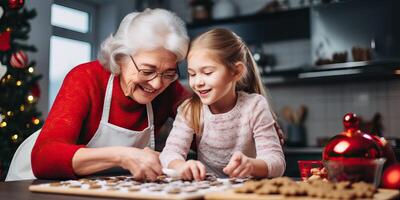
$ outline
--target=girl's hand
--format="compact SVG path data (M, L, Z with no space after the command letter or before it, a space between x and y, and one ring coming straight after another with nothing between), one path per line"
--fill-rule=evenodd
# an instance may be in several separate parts
M184 180L191 180L195 179L197 181L204 180L206 175L206 170L204 165L199 161L194 160L191 160L187 161L181 166L177 169L181 175L181 178Z
M252 174L254 169L253 163L251 162L251 158L248 157L241 152L235 152L232 156L228 164L223 170L225 174L232 178L233 177L243 178Z

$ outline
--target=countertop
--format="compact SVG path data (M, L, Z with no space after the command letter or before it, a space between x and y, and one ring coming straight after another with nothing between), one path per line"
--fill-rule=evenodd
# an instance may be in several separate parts
M104 200L104 198L88 197L83 196L61 195L52 194L38 193L30 192L28 188L32 183L42 183L47 182L49 181L33 180L27 180L25 181L0 182L0 199L4 199L4 200L8 199L13 200L42 200L46 199L59 200L96 200L96 199L100 200Z

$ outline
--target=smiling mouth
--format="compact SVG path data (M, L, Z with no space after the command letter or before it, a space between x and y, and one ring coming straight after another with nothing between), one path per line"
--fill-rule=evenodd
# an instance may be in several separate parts
M142 90L147 93L151 93L151 94L156 92L156 90L154 89L144 87L140 85L139 86L141 89Z
M209 90L198 90L199 94L201 95L205 95L211 91L211 89L207 89Z

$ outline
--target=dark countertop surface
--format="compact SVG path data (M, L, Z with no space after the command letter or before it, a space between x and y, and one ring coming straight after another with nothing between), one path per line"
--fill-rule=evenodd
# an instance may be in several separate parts
M50 181L40 180L28 180L24 181L18 181L4 182L0 182L0 199L9 200L44 200L48 199L57 200L94 200L98 199L100 200L104 200L104 198L91 197L81 196L66 195L52 194L42 193L30 192L28 188L32 183L35 184L44 183Z

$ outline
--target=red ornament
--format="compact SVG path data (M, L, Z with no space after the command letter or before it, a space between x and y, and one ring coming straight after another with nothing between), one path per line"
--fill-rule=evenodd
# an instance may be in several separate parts
M382 182L382 187L386 188L395 189L400 189L400 163L398 163L390 166L384 171L381 182Z
M10 37L11 33L10 31L6 31L2 33L0 33L0 51L5 51L9 50L11 46L10 45Z
M41 94L40 88L38 84L36 83L35 83L32 88L31 92L32 94L35 98L39 98Z
M17 52L13 54L12 54L10 62L11 66L15 67L16 68L25 68L28 62L28 57L26 53L21 50Z
M381 158L383 155L383 150L381 146L371 135L361 132L358 127L359 125L359 120L356 115L352 113L349 113L344 116L343 120L343 124L346 130L340 134L335 136L329 141L324 150L323 155L323 160L333 160L349 158L357 158L370 159Z
M345 128L344 132L331 138L327 145L325 147L323 153L323 160L328 172L328 179L335 181L350 181L352 182L363 181L374 184L375 186L379 185L381 170L382 170L385 159L383 159L383 149L381 144L370 135L359 130L359 119L354 113L347 113L343 119L343 124Z
M393 164L397 162L395 153L394 152L393 147L387 142L385 138L381 137L381 138L376 135L371 135L371 136L381 147L383 152L383 156L386 160L384 165L384 169Z
M9 8L14 9L19 9L23 7L24 5L24 0L8 0L8 4Z

